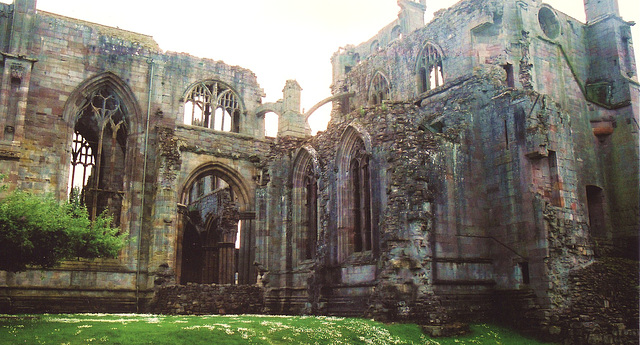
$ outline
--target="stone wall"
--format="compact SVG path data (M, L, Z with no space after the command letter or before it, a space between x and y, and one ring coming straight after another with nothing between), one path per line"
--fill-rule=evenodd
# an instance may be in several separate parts
M178 314L195 315L214 314L218 315L231 314L258 314L263 312L264 307L263 288L253 285L232 285L198 284L190 283L186 285L168 285L159 287L148 307L148 312L163 314Z
M614 344L638 344L639 340L638 326L639 322L638 312L639 296L638 261L615 258L602 258L585 267L571 271L569 280L570 290L568 297L569 306L555 312L546 325L548 331L556 340L561 339L572 344L591 344L595 345Z

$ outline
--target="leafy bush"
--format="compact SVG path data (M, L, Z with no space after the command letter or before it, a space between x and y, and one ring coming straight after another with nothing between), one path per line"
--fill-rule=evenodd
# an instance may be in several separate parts
M24 270L29 265L45 268L51 267L63 260L79 257L91 258L108 257L112 258L117 256L120 249L124 246L126 234L119 233L119 229L111 227L112 219L104 212L92 222L85 207L80 203L78 198L74 198L69 202L58 202L53 197L36 195L22 191L14 191L0 202L0 269L15 272Z

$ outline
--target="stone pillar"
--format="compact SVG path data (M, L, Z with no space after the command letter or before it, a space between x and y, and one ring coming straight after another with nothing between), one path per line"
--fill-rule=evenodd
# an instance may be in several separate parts
M9 153L2 156L19 155L18 148L24 136L24 126L27 104L27 98L32 67L36 60L27 57L29 52L28 47L32 33L33 23L35 16L36 0L15 0L13 6L13 15L8 52L1 52L3 60L3 66L0 85L0 151Z
M28 45L31 37L31 33L36 11L36 0L15 0L14 3L13 22L11 30L11 35L9 47L9 53L17 55L26 55L27 53Z
M287 80L286 84L283 90L284 97L283 104L283 111L279 118L278 129L278 137L284 137L288 136L293 137L305 137L310 135L310 129L303 114L300 112L301 86L294 80Z

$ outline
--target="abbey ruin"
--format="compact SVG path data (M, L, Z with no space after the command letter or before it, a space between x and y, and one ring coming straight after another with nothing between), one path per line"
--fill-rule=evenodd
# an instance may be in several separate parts
M638 341L639 129L640 92L629 23L620 17L616 0L584 0L587 22L582 23L537 0L463 0L424 23L425 1L398 0L399 17L364 43L340 48L332 57L333 73L332 96L317 105L333 102L329 128L313 137L300 106L301 87L293 79L285 83L282 101L263 104L264 93L252 71L209 59L161 50L152 37L37 10L35 0L16 0L10 5L0 4L0 172L8 175L4 182L11 188L51 193L64 201L75 186L93 215L108 210L132 239L117 259L68 261L50 270L33 269L18 273L0 272L0 312L129 312L155 310L173 313L247 312L225 304L196 309L177 303L159 304L176 289L240 289L244 295L259 294L252 310L267 313L365 316L385 321L416 322L435 334L445 334L452 324L496 319L552 340L597 344L630 344ZM277 138L265 137L265 115L269 111L280 115ZM635 262L635 269L627 270L618 262Z

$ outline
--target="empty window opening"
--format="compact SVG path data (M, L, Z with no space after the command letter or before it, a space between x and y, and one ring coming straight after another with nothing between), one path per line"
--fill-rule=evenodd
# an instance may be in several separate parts
M213 129L218 131L239 132L239 127L240 109L239 98L235 92L224 84L213 81L199 83L192 88L185 100L184 109L184 118L185 124Z
M506 73L506 80L505 80L508 87L515 87L514 74L513 69L513 65L511 64L504 64L506 65L502 65L502 66Z
M418 70L419 76L419 82L420 92L424 92L441 86L444 82L442 63L442 58L437 48L432 44L427 44L422 51L418 61L419 66Z
M604 204L604 194L603 189L592 185L586 186L587 202L589 217L589 223L592 236L600 237L604 237L606 234Z
M268 112L264 114L265 127L265 136L268 137L277 137L278 131L279 119L279 117L276 113L272 112Z
M68 185L70 197L75 198L87 206L92 219L107 209L113 217L115 225L119 224L122 202L127 132L128 125L120 98L109 88L105 87L91 94L77 116L78 120L75 125L71 149L70 174Z
M373 105L380 104L385 100L389 99L389 93L390 89L388 80L381 72L376 72L372 80L369 91L369 103Z
M344 69L344 73L346 74L350 72L352 68L352 66L345 66Z
M371 250L372 246L371 229L370 198L369 158L365 150L361 139L358 144L351 160L349 171L351 192L353 198L351 207L353 220L353 252L361 252Z

